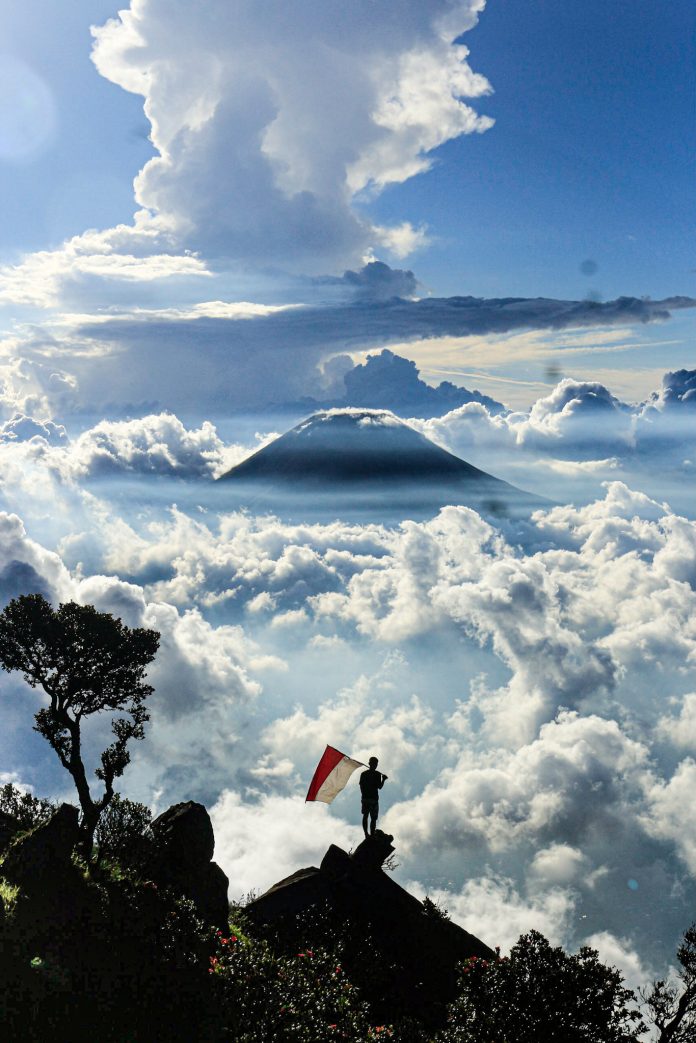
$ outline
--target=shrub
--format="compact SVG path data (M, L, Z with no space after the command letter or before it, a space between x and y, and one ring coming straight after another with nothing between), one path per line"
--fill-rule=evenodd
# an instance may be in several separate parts
M118 794L114 794L111 802L102 813L95 832L95 840L97 847L97 863L107 860L117 861L128 867L135 868L142 866L146 860L153 842L150 826L152 819L152 814L146 805L123 798Z
M451 919L449 914L445 907L440 903L429 898L427 895L423 900L423 912L430 918L447 921Z
M292 955L278 955L266 940L246 940L232 933L228 938L218 932L217 952L210 958L209 972L215 983L221 1015L222 1038L239 1043L320 1043L330 1040L375 1040L391 1036L392 1030L387 1026L370 1026L369 1009L334 953L321 949L303 949Z
M567 1043L627 1043L638 1040L643 1026L635 1007L635 995L623 986L620 971L601 964L597 952L586 946L572 956L552 946L539 932L533 931L518 940L508 957L488 961L471 957L462 967L460 995L450 1009L448 1028L437 1038L443 1043L481 1043L484 1039L510 1043L536 1043L543 1038Z

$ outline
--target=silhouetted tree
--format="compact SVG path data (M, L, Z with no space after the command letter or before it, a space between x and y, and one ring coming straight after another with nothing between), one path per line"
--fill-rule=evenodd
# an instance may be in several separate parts
M7 671L20 671L29 685L42 688L49 699L49 705L35 713L35 730L46 738L74 780L82 812L83 853L90 858L94 832L102 812L114 797L114 779L121 776L130 759L127 745L130 739L143 739L145 722L150 718L143 703L153 690L143 679L147 667L154 657L159 645L159 634L153 630L129 628L111 614L99 612L92 606L66 602L55 611L42 595L32 594L13 599L0 614L0 665ZM111 719L115 740L101 755L101 765L94 772L104 784L104 793L96 800L91 793L83 760L81 726L85 718L102 711L128 714Z
M680 968L677 981L657 980L649 991L640 990L646 1006L646 1017L658 1029L657 1043L691 1043L696 1037L696 922L686 930L677 953Z

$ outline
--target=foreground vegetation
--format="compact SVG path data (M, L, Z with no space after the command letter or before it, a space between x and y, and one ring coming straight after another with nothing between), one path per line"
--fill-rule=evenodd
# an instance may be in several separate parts
M141 872L149 842L147 809L116 797L97 837L103 843L89 863L76 854L52 891L29 894L3 880L0 860L0 1019L5 1037L17 1042L98 1040L109 1043L193 1040L244 1043L318 1043L325 1040L392 1040L404 1043L532 1043L549 1038L571 1043L622 1043L643 1038L646 1016L658 1026L658 1038L680 1043L693 1039L696 930L688 931L680 951L681 983L656 983L640 1014L637 998L624 987L618 970L604 966L589 947L569 955L535 931L520 938L507 957L467 960L461 967L457 992L438 1018L418 1015L398 992L399 967L379 961L380 939L333 920L322 910L271 928L254 925L241 906L231 907L229 931L217 931L201 922L192 903L147 879ZM0 812L22 814L25 829L48 819L52 806L8 786L0 788ZM432 903L426 903L429 916L447 915Z
M79 840L63 859L46 857L39 877L32 881L33 859L25 856L25 882L10 879L25 837L35 841L56 808L8 784L0 788L0 1027L2 1040L62 1043L165 1043L313 1043L388 1039L408 1043L624 1043L645 1038L646 1022L660 1043L692 1043L696 1036L696 924L687 931L677 954L680 969L677 981L658 981L638 999L624 987L619 971L602 964L591 948L569 955L535 931L521 937L508 956L465 960L447 1003L405 987L407 954L398 954L378 932L318 909L270 928L255 924L242 907L231 908L228 928L217 930L201 920L194 903L150 878L154 838L147 807L122 799L113 788L129 762L128 742L144 738L147 666L157 651L158 633L129 629L109 615L71 602L55 610L38 594L13 600L0 615L0 668L22 672L29 685L42 689L49 703L35 715L35 723L73 779L80 804ZM84 718L101 712L126 714L112 719L114 742L102 754L95 775L104 788L98 795L91 791L82 757L81 726ZM435 904L426 900L423 915L446 916ZM12 839L2 838L3 819Z

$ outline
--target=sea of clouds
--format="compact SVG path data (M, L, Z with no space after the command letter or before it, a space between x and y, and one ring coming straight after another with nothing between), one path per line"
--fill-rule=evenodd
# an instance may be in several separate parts
M491 414L477 402L415 426L465 454L484 431L522 461L557 459L579 468L600 452L617 463L615 476L579 499L551 503L527 525L493 527L467 507L449 506L430 520L387 525L329 516L304 522L286 517L227 509L214 477L263 444L268 432L245 444L223 440L211 422L188 428L171 413L98 423L71 438L58 422L15 415L0 430L0 590L3 600L36 589L56 602L73 598L162 633L160 651L152 670L152 719L123 781L123 792L160 810L173 801L194 798L211 807L218 838L217 857L230 877L232 895L264 888L303 865L315 863L331 841L351 848L361 839L355 786L329 808L303 804L306 785L327 741L364 761L375 752L388 775L382 823L396 838L399 878L420 893L436 894L465 926L492 944L510 945L522 930L535 927L569 946L588 940L637 979L665 966L696 898L693 787L696 782L696 526L693 511L674 511L663 496L626 484L620 464L650 431L666 464L678 465L694 449L669 419L681 409L691 419L694 374L669 374L650 401L629 409L603 387L564 380L525 414ZM14 675L5 680L0 756L5 772L41 793L70 796L65 780L30 722L41 697ZM94 756L105 735L106 722L92 731L87 747Z

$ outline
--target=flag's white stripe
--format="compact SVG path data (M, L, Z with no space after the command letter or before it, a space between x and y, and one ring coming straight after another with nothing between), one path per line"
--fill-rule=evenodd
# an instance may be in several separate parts
M326 803L331 803L338 794L342 791L351 775L356 768L363 766L362 763L345 756L344 756L329 773L319 789L314 799L318 801L322 801Z

